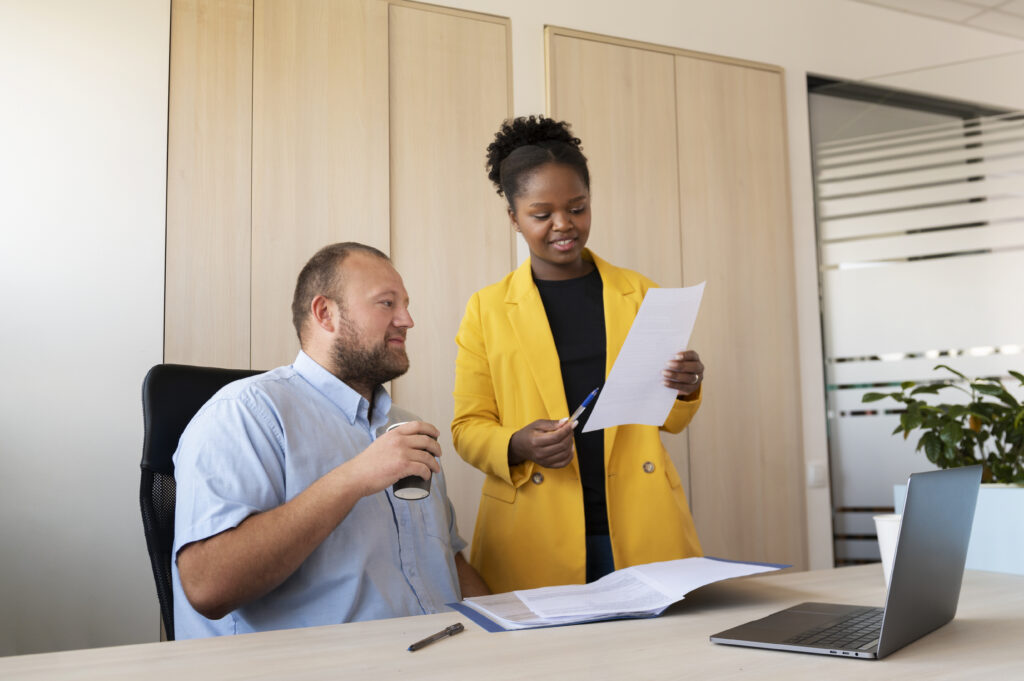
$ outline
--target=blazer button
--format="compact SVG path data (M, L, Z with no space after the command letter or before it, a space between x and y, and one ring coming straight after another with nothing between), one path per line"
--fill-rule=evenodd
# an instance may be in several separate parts
M536 471L531 477L532 482L539 485L544 481L544 477L542 473Z
M644 463L642 467L645 473L652 473L655 469L655 465L649 461Z

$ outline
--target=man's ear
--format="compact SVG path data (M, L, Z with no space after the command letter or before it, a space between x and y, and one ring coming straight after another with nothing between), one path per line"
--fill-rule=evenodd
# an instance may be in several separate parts
M336 328L337 317L336 319L337 304L332 300L322 295L317 295L311 302L311 317L313 324L330 333L334 333Z

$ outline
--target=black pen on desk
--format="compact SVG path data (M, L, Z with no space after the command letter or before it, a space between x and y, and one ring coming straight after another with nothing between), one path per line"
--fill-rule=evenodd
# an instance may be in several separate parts
M444 638L452 636L463 631L464 627L462 623L456 623L428 637L414 643L408 647L408 651L416 651Z
M581 415L585 408L589 406L596 396L600 389L599 387L591 391L583 401L580 406L576 409L568 420L570 423L575 424L577 418ZM576 428L574 424L572 428Z

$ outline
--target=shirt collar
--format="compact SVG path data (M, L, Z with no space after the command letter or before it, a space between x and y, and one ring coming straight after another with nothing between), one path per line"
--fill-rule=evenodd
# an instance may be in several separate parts
M373 423L368 423L367 416L370 404L365 398L319 364L300 349L292 368L331 402L341 410L350 424L355 424L358 419L372 427L385 424L391 407L391 398L383 386L377 386L374 395Z

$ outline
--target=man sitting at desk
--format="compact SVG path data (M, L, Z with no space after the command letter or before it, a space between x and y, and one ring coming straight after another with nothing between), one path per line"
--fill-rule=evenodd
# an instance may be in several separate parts
M182 436L174 457L177 492L173 571L175 634L180 639L438 612L463 595L487 593L485 584L459 553L466 544L459 536L439 462L438 429L394 409L382 384L405 373L409 365L405 347L407 330L413 326L401 277L382 252L358 243L326 246L307 263L298 278L292 309L301 349L294 364L226 385L199 411ZM390 486L402 477L432 477L431 493L424 500L406 501L394 498ZM374 434L390 421L411 421L375 439Z

